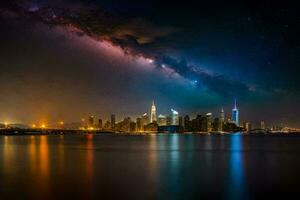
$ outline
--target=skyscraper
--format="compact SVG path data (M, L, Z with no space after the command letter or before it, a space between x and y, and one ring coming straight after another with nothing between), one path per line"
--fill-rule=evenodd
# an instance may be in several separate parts
M184 118L184 127L185 131L191 131L191 123L190 118L187 114Z
M179 114L176 110L172 109L171 110L172 114L171 118L172 116L172 125L179 125Z
M266 129L266 126L265 121L262 120L260 123L260 128L262 129Z
M172 117L173 116L169 115L166 117L166 121L167 125L168 126L172 125Z
M180 127L183 127L184 123L183 125L183 119L181 115L179 118L179 123L178 123Z
M91 129L94 125L94 116L90 116L89 119L89 123L88 125Z
M143 127L142 118L138 117L136 120L137 131L143 131Z
M114 130L115 130L115 125L116 119L114 114L112 114L111 117L111 129Z
M207 132L211 132L212 130L212 113L207 113L206 116L206 121L207 125L206 126L206 130Z
M251 125L251 123L249 122L244 122L243 127L246 132L250 132L252 128Z
M166 116L162 115L159 115L158 118L158 124L159 126L163 126L167 125L167 120Z
M153 100L151 108L150 123L152 123L156 121L157 121L156 114L156 107L154 103L154 102Z
M149 117L147 113L144 113L142 116L142 128L145 128L143 127L149 123Z
M98 128L101 129L102 129L102 125L103 127L102 123L102 119L99 119L98 122Z
M239 126L239 111L237 107L237 103L235 99L234 108L232 110L232 121L235 125L236 123L236 126Z
M223 107L222 108L220 113L220 117L218 123L219 121L218 130L219 131L223 131L223 127L225 120L225 115Z

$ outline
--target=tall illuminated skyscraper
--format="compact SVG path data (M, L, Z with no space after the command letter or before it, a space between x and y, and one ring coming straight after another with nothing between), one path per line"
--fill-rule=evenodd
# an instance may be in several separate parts
M147 113L144 113L141 118L142 118L142 125L143 127L149 123L149 117Z
M225 115L223 107L222 108L220 114L220 118L218 127L218 131L223 131L223 127L225 120Z
M238 127L239 125L239 111L237 107L237 103L235 99L234 108L232 110L232 122L236 124Z
M172 109L171 108L172 116L172 125L179 125L179 114L176 110Z
M157 121L156 112L156 107L154 103L154 102L153 100L151 108L150 123L154 123L153 122Z
M207 122L206 126L206 130L207 132L211 132L212 130L212 113L207 113L206 116L206 122Z

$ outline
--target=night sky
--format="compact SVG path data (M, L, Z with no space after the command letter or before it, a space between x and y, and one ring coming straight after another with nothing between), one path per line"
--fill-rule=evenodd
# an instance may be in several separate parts
M298 7L287 1L279 3L272 1L248 1L230 2L208 1L188 2L163 1L87 0L13 0L0 3L0 92L0 121L27 123L37 122L78 121L83 117L93 115L106 119L112 113L116 114L118 119L127 115L135 117L149 111L152 100L156 101L158 113L168 114L171 108L178 110L181 115L189 114L193 116L211 111L216 117L222 106L229 115L236 97L241 114L241 121L250 121L254 123L264 120L269 124L282 122L290 126L300 126L300 81L299 77L300 51L300 16Z

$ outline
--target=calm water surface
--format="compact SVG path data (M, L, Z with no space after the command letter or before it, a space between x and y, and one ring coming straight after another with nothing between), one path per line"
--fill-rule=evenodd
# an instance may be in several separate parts
M1 199L140 199L255 199L266 197L286 197L292 193L297 194L300 187L300 136L247 136L237 135L215 136L181 135L173 134L171 135L125 136L115 135L45 136L0 136L0 191Z

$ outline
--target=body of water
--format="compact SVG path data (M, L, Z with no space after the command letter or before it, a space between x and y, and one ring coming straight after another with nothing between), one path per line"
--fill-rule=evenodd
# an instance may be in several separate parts
M244 136L239 134L218 136L212 136L165 134L138 136L106 135L92 135L15 136L0 136L0 199L155 199L257 199L265 197L279 197L286 198L290 195L297 194L300 186L300 136Z

